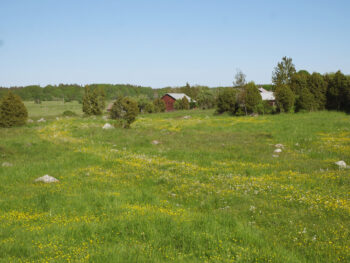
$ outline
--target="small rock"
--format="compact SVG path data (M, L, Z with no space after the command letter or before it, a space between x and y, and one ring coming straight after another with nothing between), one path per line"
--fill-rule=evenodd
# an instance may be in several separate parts
M295 146L299 146L299 143L296 143Z
M41 122L45 122L47 121L43 118L40 119L36 121L40 123Z
M59 182L59 180L57 180L57 179L53 177L48 175L43 175L45 176L40 177L35 180L35 182L53 183Z
M342 160L334 163L340 167L338 168L347 168L347 163L346 165L345 161Z
M56 117L57 122L59 120L61 119L58 117Z
M188 119L192 117L187 115L182 118L184 119Z
M278 148L274 150L274 153L281 153L282 151L282 149Z
M7 162L3 162L2 165L2 167L12 167L13 165L11 163Z
M272 157L277 158L280 156L278 155L272 155Z
M27 122L28 123L32 123L35 122L31 119L28 119Z
M101 128L106 129L113 129L114 128L111 124L107 123Z
M282 144L276 144L275 147L278 148L284 148L284 145Z
M154 140L153 139L152 144L156 145L160 144L160 142L156 140Z

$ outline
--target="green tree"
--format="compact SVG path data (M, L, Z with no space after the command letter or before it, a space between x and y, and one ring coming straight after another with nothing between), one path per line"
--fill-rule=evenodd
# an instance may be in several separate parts
M123 127L128 128L129 128L132 122L134 122L139 112L138 106L136 101L128 97L119 97L113 104L113 105L111 109L110 114L111 119L119 119L122 123Z
M246 82L246 75L239 69L238 68L235 76L235 81L233 82L233 86L237 88L245 86Z
M88 86L85 86L85 92L83 98L82 105L82 109L85 114L89 116L93 114L92 107L92 102L91 104L92 99L92 95Z
M281 63L280 61L274 69L272 76L272 82L277 88L277 86L286 85L290 85L291 83L292 76L296 73L296 70L294 65L292 62L292 58L284 57L283 57Z
M165 100L160 99L162 98L158 98L153 101L154 107L155 112L164 112L166 109L166 105L164 101Z
M327 84L324 78L321 74L317 73L313 73L313 74L309 76L308 83L308 87L311 93L313 94L315 106L315 110L321 110L325 109L326 104Z
M348 107L347 103L345 103L349 100L347 99L348 93L347 91L348 81L346 77L341 71L337 71L335 74L326 76L327 81L328 79L327 101L327 109L334 110L343 110ZM350 98L350 93L349 96Z
M277 86L275 91L275 95L277 106L280 112L290 112L292 109L294 105L295 100L295 96L294 94L288 85L283 84L278 86Z
M189 100L185 97L184 96L181 100L182 109L185 110L191 109L190 108L190 104Z
M313 95L309 90L308 88L303 88L301 91L297 101L296 102L296 111L311 111L316 110L318 106L315 100Z
M10 91L1 99L0 104L0 127L8 127L24 125L26 122L28 117L28 113L27 110L20 97L14 94Z
M220 113L219 114L226 112L233 114L236 112L237 102L237 92L235 89L231 88L227 88L225 89L224 89L218 94L216 106L217 106L216 113Z
M90 115L100 115L102 114L105 107L105 94L102 88L96 88L91 92L89 87L87 86L86 85L82 104L83 110L84 113L89 116Z
M197 101L198 104L200 108L205 109L210 109L215 107L215 98L213 92L212 92L208 90L204 90L206 91L201 91L198 96Z
M153 103L149 102L144 106L144 112L151 113L155 112L154 105Z
M258 89L254 83L255 82L249 82L245 87L245 94L246 98L245 99L246 109L248 113L258 112L257 111L257 106L262 102L262 98Z

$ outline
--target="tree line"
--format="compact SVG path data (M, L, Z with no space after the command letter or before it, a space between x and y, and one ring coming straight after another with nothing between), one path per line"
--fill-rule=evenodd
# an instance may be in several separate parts
M121 96L126 96L135 97L143 95L149 98L154 98L154 90L150 87L145 87L126 84L91 84L84 86L79 85L75 84L61 84L59 85L48 85L44 87L40 87L39 85L35 85L20 87L12 87L10 88L0 87L0 97L4 96L9 90L14 94L19 96L22 100L27 101L34 101L38 103L42 101L58 101L60 100L65 102L76 101L82 103L84 92L85 86L91 90L98 89L103 89L105 93L106 100L113 100Z
M334 73L321 74L317 72L310 73L305 70L296 70L291 58L283 57L281 62L279 62L272 72L272 85L264 86L263 87L274 92L275 100L275 106L267 101L263 101L260 94L257 86L252 82L246 83L244 74L240 71L236 74L233 88L225 88L218 94L216 102L217 113L229 112L233 115L238 115L274 113L305 112L321 110L333 110L350 112L350 76L343 74L340 70Z

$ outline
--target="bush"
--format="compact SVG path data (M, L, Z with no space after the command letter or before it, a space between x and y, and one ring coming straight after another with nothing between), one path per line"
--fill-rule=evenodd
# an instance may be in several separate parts
M280 112L290 112L294 105L295 97L294 93L292 91L288 85L281 85L277 86L275 91L275 95L277 106Z
M153 103L154 105L154 111L157 112L165 112L166 108L166 104L165 103L162 99L158 98L159 99L155 99Z
M152 113L155 112L154 104L149 102L145 105L144 110L144 112L148 113Z
M312 93L307 88L303 88L300 93L300 95L296 102L296 111L309 111L316 110L318 107L317 103Z
M260 114L274 114L276 111L276 107L271 105L269 102L270 101L262 101L257 107L257 112Z
M89 88L85 86L85 91L83 99L83 111L86 115L90 116L91 115L101 115L105 107L105 94L103 90L101 89L95 89L91 92Z
M0 103L0 127L8 127L24 125L26 122L28 117L28 113L27 110L20 97L16 95L9 91L8 94L3 97Z
M190 104L187 98L185 97L184 96L181 100L182 109L186 110L190 109Z
M139 112L137 102L132 99L128 97L119 97L114 103L111 109L110 114L111 119L118 119L122 122L122 126L125 128L129 128L132 122L134 122Z
M69 110L65 110L67 111L64 111L62 115L67 117L71 117L76 116L78 115L74 112Z
M245 86L245 103L248 113L253 113L257 112L257 107L261 102L262 104L262 98L258 89L252 81Z
M217 100L217 108L216 113L220 113L219 114L226 112L230 112L232 114L236 112L237 102L236 96L237 98L237 91L232 88L227 88L225 89L219 93Z

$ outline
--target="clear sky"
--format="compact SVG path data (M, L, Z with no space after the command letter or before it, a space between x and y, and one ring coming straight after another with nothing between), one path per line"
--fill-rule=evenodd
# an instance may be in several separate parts
M43 85L65 83L126 83L149 86L156 88L181 85L187 83L213 86L231 85L238 67L247 75L247 80L253 80L257 83L270 83L273 68L283 56L291 56L297 68L324 73L340 69L346 74L350 74L350 1L346 0L289 1L277 0L253 1L215 0L55 0L0 0L0 86L39 84Z

